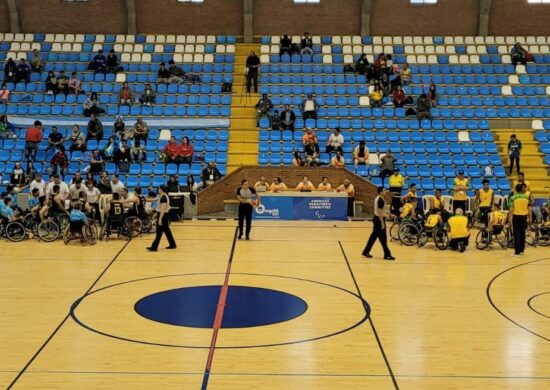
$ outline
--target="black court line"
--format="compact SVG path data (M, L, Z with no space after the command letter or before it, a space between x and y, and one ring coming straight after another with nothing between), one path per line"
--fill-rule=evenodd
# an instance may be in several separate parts
M543 313L536 309L532 306L532 301L540 296L550 294L550 291L548 291L538 294L537 294L529 298L527 302L528 307L534 312L539 315L547 318L550 319L550 316Z
M67 314L58 326L54 330L41 346L26 364L19 372L7 388L9 390L13 387L28 368L58 332L70 316L70 311ZM88 294L99 281L102 277L109 269L131 241L127 241L100 274L92 284L86 291L84 295Z
M384 350L380 339L378 333L372 320L372 315L369 315L368 320L370 324L378 345L385 363L394 385L397 390L399 389L399 387L392 369L386 354ZM341 251L345 261L358 294L364 302L362 294L346 254L341 242L342 241L338 241ZM367 310L367 308L364 309Z

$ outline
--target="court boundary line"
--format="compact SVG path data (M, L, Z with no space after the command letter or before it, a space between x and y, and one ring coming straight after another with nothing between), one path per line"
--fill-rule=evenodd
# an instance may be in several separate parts
M543 313L539 311L532 306L532 300L539 297L540 296L548 294L550 294L550 290L546 292L540 293L532 296L528 299L527 304L530 309L537 314L539 314L539 315L547 318L550 319L550 316Z
M368 315L368 320L371 326L374 335L383 358L391 378L393 383L396 390L400 390L392 369L386 354L383 347L379 336L374 324L372 320L372 315ZM361 297L362 301L365 301L362 294L346 254L342 244L339 239L338 243L350 274L358 294ZM363 309L367 310L366 308Z
M13 387L27 370L28 368L34 361L58 332L68 319L70 316L70 309L67 314L41 346L39 348L31 358L19 372L18 374L12 381L6 389L9 390L13 388ZM84 295L90 292L112 265L120 255L126 248L131 241L129 239L115 255L112 259L92 284L86 291Z
M235 227L232 245L226 270L224 282L221 288L213 325L213 331L208 355L201 388L203 390L207 389L213 361L219 329L221 328L225 309L229 285L229 279L236 247L238 228Z

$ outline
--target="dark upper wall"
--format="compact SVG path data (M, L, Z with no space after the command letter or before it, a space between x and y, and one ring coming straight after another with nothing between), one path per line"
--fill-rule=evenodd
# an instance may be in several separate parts
M6 3L5 0L0 0L0 32L9 32L10 30L9 17L8 8Z
M550 4L537 5L527 4L527 0L493 0L490 14L489 25L489 34L494 35L541 35L550 36Z
M313 35L358 35L360 31L361 0L321 0L320 4L303 4L295 5L292 0L254 0L254 35L267 35L288 33L293 35L302 33L306 31Z
M124 0L92 0L85 2L64 2L60 0L18 0L22 32L69 33L127 33L127 14Z
M174 0L137 0L137 28L140 33L188 34L216 34L241 35L243 30L243 0L207 0L202 4L194 4L178 3Z

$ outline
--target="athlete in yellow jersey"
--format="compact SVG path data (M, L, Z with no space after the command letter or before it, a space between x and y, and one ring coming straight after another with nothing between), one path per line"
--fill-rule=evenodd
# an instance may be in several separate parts
M506 217L503 211L499 210L497 205L493 205L492 210L489 214L488 219L488 223L489 241L491 241L493 233L495 235L499 235L503 228L506 223Z
M450 230L449 234L450 238L449 247L453 250L458 250L463 253L468 245L470 233L468 227L468 218L463 215L463 210L459 208L456 211L455 215L450 218L447 222L449 226Z
M401 210L401 212L400 216L402 220L412 220L416 219L416 214L415 210L417 205L417 198L408 198L407 203L404 204Z
M430 214L427 219L424 225L425 228L432 229L436 227L437 226L442 226L443 222L438 210L434 209L432 209Z
M489 180L485 179L482 182L483 188L477 192L476 196L476 200L478 204L480 216L479 217L480 221L486 226L488 225L488 215L491 210L491 207L494 201L494 194L493 190L489 186Z

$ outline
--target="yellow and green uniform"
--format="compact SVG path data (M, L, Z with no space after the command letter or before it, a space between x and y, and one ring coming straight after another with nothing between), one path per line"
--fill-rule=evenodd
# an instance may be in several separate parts
M466 201L467 199L467 195L466 191L456 190L456 187L460 186L465 187L467 188L469 182L467 178L459 179L461 178L456 177L454 180L454 189L455 187L454 194L454 200L462 201Z
M413 203L406 203L402 208L402 210L400 216L403 219L410 219L412 212L415 207Z
M500 225L504 225L505 223L506 218L504 213L501 211L492 211L490 214L493 226Z
M440 217L438 214L433 214L429 215L424 225L427 228L434 228L438 224Z
M450 239L469 237L470 233L468 229L468 218L463 215L456 215L449 218L448 223L450 230Z
M492 204L493 194L493 190L489 188L488 192L482 189L479 192L479 207L490 207Z
M509 200L509 207L513 209L513 215L520 215L527 216L529 212L529 208L530 200L529 195L521 193L516 193L511 196Z
M433 199L433 207L436 209L443 209L444 207L443 203L443 199L442 199L435 197Z

